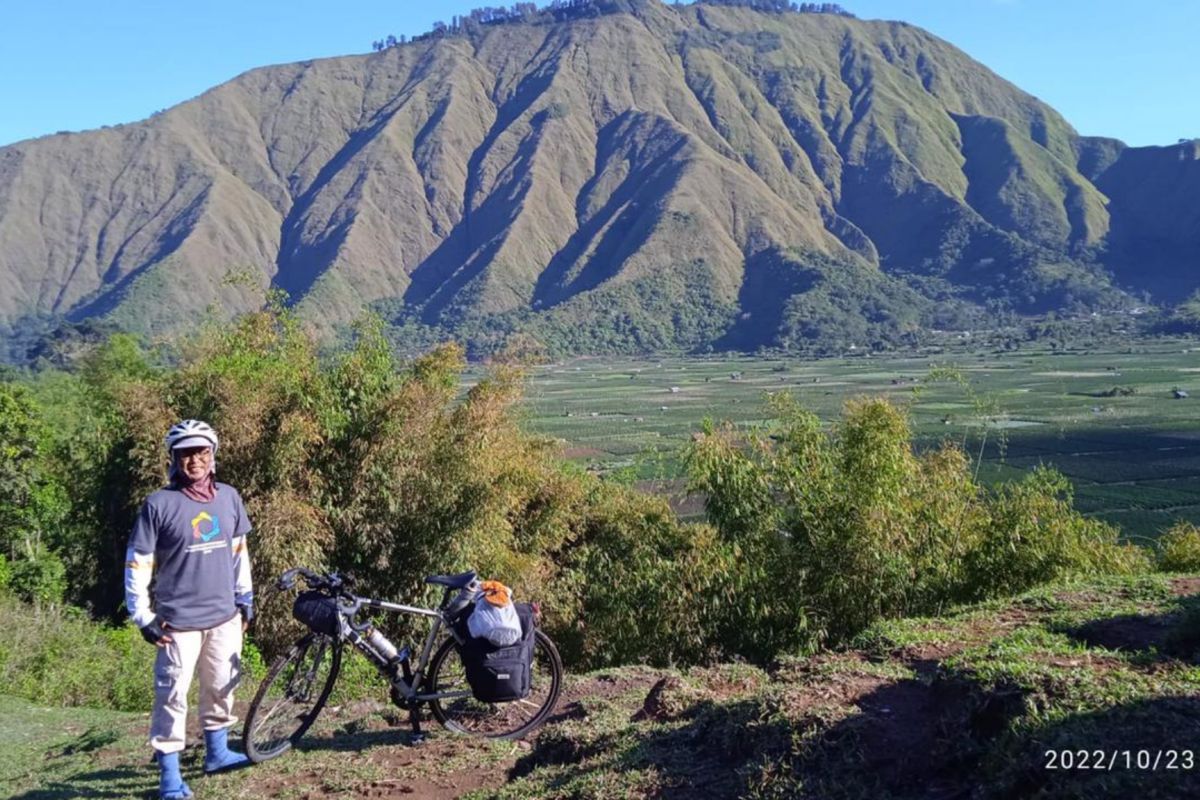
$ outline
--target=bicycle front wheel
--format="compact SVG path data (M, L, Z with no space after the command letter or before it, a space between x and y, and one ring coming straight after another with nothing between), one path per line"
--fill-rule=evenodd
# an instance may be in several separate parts
M244 725L246 754L252 762L259 763L282 755L300 739L313 723L325 704L337 678L340 666L342 648L340 642L322 634L310 633L298 641L273 663L251 704Z
M541 630L537 630L531 676L531 692L525 699L502 703L489 703L476 700L471 694L464 669L453 637L445 640L430 662L428 684L430 693L448 695L431 701L433 716L446 728L454 732L498 739L516 739L524 737L542 724L555 707L562 687L563 669L560 656L552 641Z

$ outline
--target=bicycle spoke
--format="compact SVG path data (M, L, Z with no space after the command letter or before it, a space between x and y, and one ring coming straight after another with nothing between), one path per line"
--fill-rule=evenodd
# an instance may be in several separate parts
M436 698L431 703L434 715L442 724L452 731L495 738L515 738L525 735L540 724L553 709L561 684L561 665L552 643L539 632L533 661L532 690L528 696L511 702L489 703L477 701L471 692L457 690L466 684L465 674L457 651L449 641L439 652L431 668L431 685Z
M328 640L305 639L273 666L257 694L247 716L245 730L247 749L256 761L272 758L286 751L306 731L318 714L335 680L338 667L338 650L327 648Z

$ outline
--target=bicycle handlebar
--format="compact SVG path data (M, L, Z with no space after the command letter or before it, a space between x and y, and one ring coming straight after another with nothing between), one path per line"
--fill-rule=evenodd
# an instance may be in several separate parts
M370 623L356 624L353 619L360 609L374 601L356 595L349 590L356 582L352 575L333 572L322 575L303 567L294 567L283 572L276 583L276 590L285 591L294 589L298 578L303 578L310 589L326 591L340 600L341 612L345 614L352 628L360 633L370 627ZM454 617L467 607L474 598L475 582L455 594L452 588L446 586L440 610L447 622L452 622Z
M298 577L303 577L309 588L327 590L336 595L349 594L348 590L357 583L351 575L332 572L322 575L303 567L294 567L282 573L275 586L282 591L294 588Z
M283 572L276 583L276 590L285 591L294 589L298 578L303 578L310 589L326 591L339 600L339 606L351 628L361 634L371 627L369 622L356 623L354 617L367 601L348 590L355 584L355 579L350 574L340 574L335 571L323 575L303 567L294 567Z

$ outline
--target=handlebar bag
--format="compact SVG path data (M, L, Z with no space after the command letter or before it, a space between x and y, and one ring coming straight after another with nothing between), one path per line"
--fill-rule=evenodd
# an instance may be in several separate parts
M315 632L330 635L336 635L339 629L337 608L335 599L317 590L309 590L299 593L293 605L293 616L302 623Z
M521 637L509 646L496 646L484 638L466 636L459 650L468 683L476 700L489 703L508 702L522 699L528 696L532 688L531 675L534 652L536 625L531 605L519 602L515 607L521 626Z

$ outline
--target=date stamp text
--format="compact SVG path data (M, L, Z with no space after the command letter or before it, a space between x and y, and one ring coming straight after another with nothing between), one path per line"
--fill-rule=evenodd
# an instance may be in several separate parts
M1197 760L1194 751L1189 749L1145 749L1129 750L1079 749L1071 750L1044 750L1044 769L1065 771L1084 770L1116 771L1121 770L1155 771L1164 770L1187 771L1195 769Z

